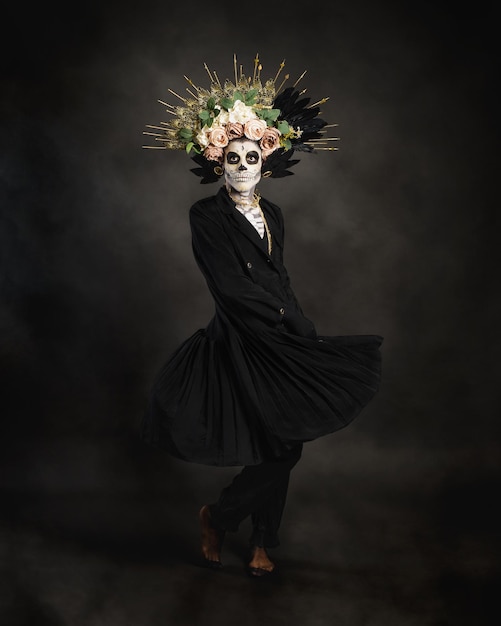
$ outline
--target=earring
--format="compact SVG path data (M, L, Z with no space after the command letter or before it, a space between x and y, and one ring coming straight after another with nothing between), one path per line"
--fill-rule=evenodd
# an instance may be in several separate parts
M213 172L218 176L222 176L224 172L223 168L219 166L215 166Z
M262 173L262 178L266 178L271 176L272 175L272 171L268 170Z

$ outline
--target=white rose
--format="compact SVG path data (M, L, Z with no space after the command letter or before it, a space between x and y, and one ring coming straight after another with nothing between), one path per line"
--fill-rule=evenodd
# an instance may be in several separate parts
M206 126L204 126L199 132L196 136L196 143L199 145L204 148L208 146L210 142L209 137L209 133L211 129Z
M215 117L215 123L216 121L218 126L224 126L230 121L229 118L229 113L223 109L217 109L217 106L215 110L219 110L219 114Z
M257 117L252 108L246 105L242 102L240 100L236 100L233 106L228 110L229 117L229 121L233 123L239 123L244 124L252 119L256 119Z

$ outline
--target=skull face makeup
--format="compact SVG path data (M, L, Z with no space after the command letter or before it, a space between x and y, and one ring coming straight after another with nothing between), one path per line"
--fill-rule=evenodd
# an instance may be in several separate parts
M224 164L224 173L227 186L242 195L252 194L261 177L261 168L262 164L261 149L255 141L238 139L230 141L225 149Z

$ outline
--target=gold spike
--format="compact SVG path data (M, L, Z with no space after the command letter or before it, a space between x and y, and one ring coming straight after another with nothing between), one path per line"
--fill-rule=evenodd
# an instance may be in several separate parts
M233 56L234 66L235 84L236 87L238 81L237 72L237 56L235 52Z
M256 79L256 73L259 62L259 56L257 52L254 60L254 64L253 79L253 83Z
M181 100L185 103L186 103L186 99L181 96L169 88L168 91L175 96Z
M165 136L161 134L157 133L148 132L144 130L142 134L156 137L160 137L165 138Z
M244 78L243 77L243 66L241 63L240 68L240 79Z
M276 89L276 93L278 94L282 88L289 78L291 76L288 74L286 74L284 78L284 79L280 85L278 89Z
M276 81L278 78L278 77L285 66L285 59L283 59L283 60L280 64L276 74L273 80L273 83L276 83Z
M220 88L222 88L220 81L215 70L213 70L213 73L215 77L217 83Z
M307 107L306 108L310 109L323 104L329 100L329 97L325 97L315 103L311 104Z
M145 127L153 129L156 129L164 131L165 129L159 126L152 125L146 124Z
M167 147L165 146L153 146L143 145L142 148L151 149L167 149Z
M337 123L331 123L333 124L328 124L323 127L324 128L338 127L340 125Z
M328 138L324 139L326 140L322 139L323 140L317 139L311 139L305 142L305 144L310 145L314 145L327 144L328 140ZM338 140L341 138L330 138L333 140Z
M161 100L158 100L158 102L171 109L175 109L176 108L172 105Z
M300 91L298 95L300 96L305 94L307 90L307 88L303 89L302 91Z
M258 69L257 79L259 82L261 73L263 67L262 64L259 64Z
M189 93L196 101L197 99L197 97L190 89L186 88L187 93Z
M204 61L204 66L208 74L209 78L210 79L211 83L215 83L215 82L209 69L206 63Z
M323 138L314 138L308 141L310 142L307 143L324 143L328 141L335 141L340 140L340 137L328 137L330 138L325 137Z
M191 87L195 89L196 91L200 91L200 88L196 86L190 78L185 75L184 76L184 77Z
M305 75L307 72L307 70L305 70L296 81L293 85L293 87L296 87L297 85Z

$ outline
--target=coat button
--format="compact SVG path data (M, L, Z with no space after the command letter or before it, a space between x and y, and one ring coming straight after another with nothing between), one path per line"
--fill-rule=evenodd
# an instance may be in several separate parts
M282 307L281 309L280 307L279 313L282 315L286 314L285 313L285 309Z
M249 262L247 262L247 266L250 270L252 268L252 264L249 260Z

